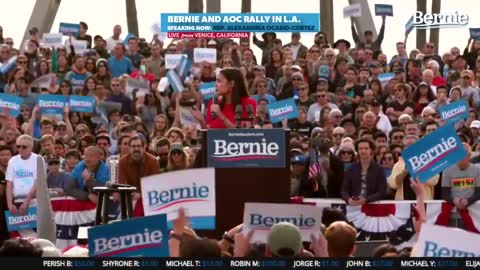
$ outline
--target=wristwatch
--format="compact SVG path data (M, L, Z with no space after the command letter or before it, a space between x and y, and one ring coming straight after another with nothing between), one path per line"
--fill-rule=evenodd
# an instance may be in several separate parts
M169 239L174 239L179 241L183 241L183 235L177 234L172 232L173 233L170 233L169 237L171 238Z
M226 231L225 231L222 237L222 239L227 241L228 242L232 244L234 244L234 239L232 239L232 238L228 236L228 232Z

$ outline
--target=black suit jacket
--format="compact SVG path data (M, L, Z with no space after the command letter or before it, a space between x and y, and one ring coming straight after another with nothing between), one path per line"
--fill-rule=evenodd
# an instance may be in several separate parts
M366 177L367 186L366 197L367 202L372 202L384 199L386 192L387 185L386 182L387 182L384 169L379 165L376 162L372 161L368 169ZM348 204L348 199L355 196L359 196L361 191L361 172L362 170L360 162L355 162L345 173L343 184L342 193L342 197Z
M327 186L326 191L321 185L319 181L318 185L319 187L317 191L313 190L314 185L314 181L318 181L316 178L308 179L308 172L310 164L310 158L306 164L306 174L307 176L302 183L300 194L305 197L324 198L341 198L341 194L342 184L344 176L344 167L343 163L339 158L334 155L330 153L330 168L327 173L328 178L327 182Z

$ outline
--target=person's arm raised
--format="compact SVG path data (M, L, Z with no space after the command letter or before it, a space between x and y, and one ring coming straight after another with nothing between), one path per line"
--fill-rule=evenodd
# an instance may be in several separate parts
M36 116L39 111L39 107L37 106L35 106L32 111L32 114L30 118L26 129L25 134L29 135L33 137L34 129L34 124Z

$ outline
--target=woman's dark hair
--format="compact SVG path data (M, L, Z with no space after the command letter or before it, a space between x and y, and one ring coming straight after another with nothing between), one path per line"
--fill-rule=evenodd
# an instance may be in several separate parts
M270 55L269 64L273 64L273 52L275 52L275 51L279 53L280 55L280 61L283 65L284 61L283 54L281 50L279 49L273 49L270 53Z
M369 84L369 90L370 88L373 92L372 86L373 84L377 84L379 88L379 92L378 93L374 93L374 94L377 98L377 99L382 97L384 95L383 92L382 82L381 84L380 80L376 79L372 79Z
M389 253L393 253L398 254L398 252L396 248L393 245L389 244L382 244L374 249L372 256L373 257L378 258L382 257L386 254Z
M19 238L14 239L5 240L0 248L0 257L41 257L42 253L40 249L35 248L29 241Z
M242 73L239 68L225 68L220 71L220 74L224 76L227 81L233 81L234 83L231 95L232 95L231 100L232 104L231 104L234 108L241 103L241 99L249 96L247 91L247 87ZM220 103L221 110L225 105L226 99L222 99Z
M345 74L347 71L353 71L357 77L358 73L358 70L356 68L349 66L351 67L349 67L345 70Z
M87 65L88 62L90 62L88 61L93 62L93 69L94 70L90 71L93 75L94 74L97 72L96 67L96 60L92 57L88 57L87 59L86 57L85 64L85 69Z
M416 88L416 89L413 96L413 101L417 103L420 97L420 88L422 87L426 87L428 88L427 97L429 102L435 100L435 95L434 95L432 90L430 86L428 85L421 85Z
M331 224L337 221L347 221L345 214L340 210L336 208L326 207L328 208L324 208L322 218L322 224L326 227L328 228L330 225Z
M95 85L96 86L98 82L97 81L93 76L88 77L86 80L85 80L83 88L80 94L80 95L84 96L88 96L89 95L89 91L87 87L87 83L89 80L93 80L95 84ZM95 88L94 86L94 91L95 89Z
M371 148L372 154L375 148L375 146L374 142L368 139L358 139L355 143L355 148L358 153L358 148L360 143L368 143L370 148Z
M72 86L72 84L70 80L63 80L60 85L61 86L63 84L67 85L67 86L69 90L69 95L71 95L73 91ZM62 94L61 90L57 93Z
M48 74L50 71L50 64L49 64L47 59L43 58L41 58L36 67L36 71L37 77ZM47 67L47 73L42 73L41 70L41 63L46 63Z
M397 163L398 160L395 154L396 153L392 153L394 152L390 150L387 150L381 157L380 164L382 163L385 158L385 156L389 154L393 156L393 159L394 163ZM386 148L388 149L388 147Z

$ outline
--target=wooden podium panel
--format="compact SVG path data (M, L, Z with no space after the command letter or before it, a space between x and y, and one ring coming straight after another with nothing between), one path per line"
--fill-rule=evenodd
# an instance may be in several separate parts
M290 197L290 168L289 133L287 130L285 136L286 155L284 168L216 168L216 231L199 231L200 235L214 238L218 238L226 231L243 222L244 203L249 202L282 203L289 203ZM205 132L203 135L201 157L202 155L202 166L207 167L207 139Z

